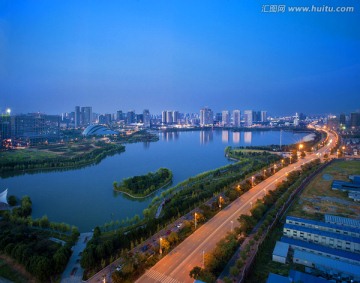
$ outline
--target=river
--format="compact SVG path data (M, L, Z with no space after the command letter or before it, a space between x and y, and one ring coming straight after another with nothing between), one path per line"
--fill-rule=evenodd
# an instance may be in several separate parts
M46 214L51 221L68 223L79 227L81 232L88 231L97 226L113 220L120 220L133 217L136 213L142 217L142 212L149 204L154 196L144 199L131 199L113 191L112 185L115 180L120 182L122 178L145 174L151 171L155 171L161 167L169 168L173 173L173 185L197 174L231 163L224 155L225 146L241 146L279 144L280 140L279 131L232 132L227 130L210 130L206 131L196 131L160 133L158 142L146 143L127 144L125 152L105 159L98 164L80 169L23 175L0 180L0 191L8 187L8 195L14 195L20 198L25 195L30 196L33 203L33 218L38 218ZM289 144L298 142L308 134L304 133L295 133L283 131L282 136L282 144Z

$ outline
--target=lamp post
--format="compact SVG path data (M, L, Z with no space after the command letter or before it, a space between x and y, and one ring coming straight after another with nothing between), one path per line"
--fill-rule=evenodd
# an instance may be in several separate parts
M204 255L205 253L203 249L203 270L205 268L205 264Z
M231 232L233 232L233 221L231 221Z
M252 182L252 187L254 187L254 178L256 177L252 176L251 178Z
M194 215L195 225L195 229L196 231L197 223L197 217L196 219L197 215L196 211Z
M162 248L161 241L162 243L162 239L161 236L159 242L160 244L159 252L161 256L162 253Z
M266 177L266 170L264 168L263 174L265 180Z
M219 208L221 209L222 200L222 196L220 196L219 199Z

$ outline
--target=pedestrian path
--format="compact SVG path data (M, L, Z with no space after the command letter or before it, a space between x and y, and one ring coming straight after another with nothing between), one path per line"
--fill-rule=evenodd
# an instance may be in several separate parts
M85 248L87 243L92 237L93 233L91 232L87 232L89 233L81 233L76 244L73 246L72 250L72 254L66 267L62 275L61 282L62 283L78 283L82 282L83 270L80 265L81 254Z

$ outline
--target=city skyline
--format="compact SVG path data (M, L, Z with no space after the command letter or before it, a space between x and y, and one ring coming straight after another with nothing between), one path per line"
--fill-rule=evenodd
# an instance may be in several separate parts
M11 107L16 113L43 112L54 114L68 111L75 105L96 105L98 113L113 112L119 109L126 111L134 108L138 111L149 109L154 113L159 113L164 109L181 109L185 112L196 112L204 106L214 109L265 109L270 113L286 115L298 112L311 114L348 113L358 110L355 104L360 88L360 40L360 22L356 9L360 4L354 1L355 13L299 13L269 14L261 13L261 3L232 1L198 2L175 1L170 3L163 1L110 1L105 4L94 1L87 5L82 2L65 1L37 2L1 1L0 6L0 74L1 108ZM307 0L301 4L314 4Z

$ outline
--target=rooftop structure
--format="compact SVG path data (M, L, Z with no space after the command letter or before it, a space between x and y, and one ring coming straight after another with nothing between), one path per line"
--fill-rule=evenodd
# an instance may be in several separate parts
M1 193L0 194L0 204L8 204L7 201L7 195L8 189L7 189Z
M113 131L106 127L102 125L90 125L84 130L82 134L85 136L90 136L94 135L99 136L110 135L114 135L118 134L117 132Z
M294 270L290 270L290 273L288 277L282 276L276 274L270 273L266 283L293 283L297 282L316 283L325 283L329 282L328 280L310 275L299 271Z
M355 253L350 252L332 248L324 246L309 242L304 241L283 236L280 243L285 244L289 246L294 250L301 250L324 256L331 257L329 258L337 259L351 263L355 264L360 265L360 255ZM276 246L273 253L273 257L276 249Z
M310 228L317 229L324 231L332 232L338 234L346 235L350 235L354 237L360 237L360 228L339 225L332 223L330 223L319 221L290 216L286 216L286 223L289 224Z
M286 263L286 260L289 249L289 244L282 241L277 241L272 256L272 260L278 262L282 263Z
M294 250L293 262L295 263L304 265L313 268L315 268L327 274L343 277L352 277L353 280L360 280L360 269L358 265L356 265L329 258L325 256L322 256L307 252L298 250Z
M285 224L283 229L284 235L293 238L302 240L316 243L335 248L360 253L360 238L324 231L319 230L290 224Z

